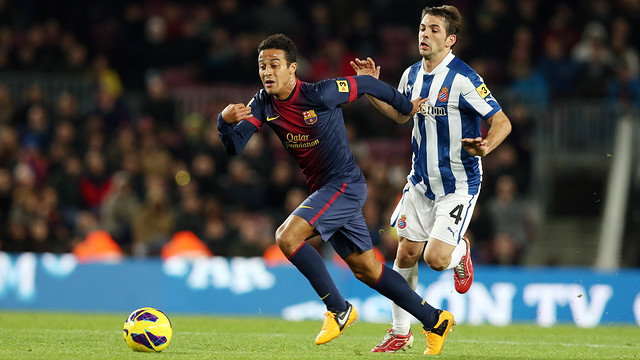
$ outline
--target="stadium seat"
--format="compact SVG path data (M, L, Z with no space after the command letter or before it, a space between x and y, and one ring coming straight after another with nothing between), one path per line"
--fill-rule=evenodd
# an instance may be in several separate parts
M73 249L73 253L80 263L101 262L112 262L121 260L123 256L122 250L107 231L101 230L97 230L88 233L85 239L77 244Z
M165 244L162 248L161 255L164 260L176 256L187 258L212 257L213 254L205 243L201 240L191 231L181 231L174 234L170 241Z

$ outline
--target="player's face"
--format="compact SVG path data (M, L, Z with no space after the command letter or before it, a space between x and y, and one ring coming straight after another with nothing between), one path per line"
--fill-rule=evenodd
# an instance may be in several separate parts
M287 98L295 86L296 82L295 73L297 67L297 63L292 63L287 66L287 62L285 56L285 51L277 49L265 49L259 53L258 63L259 65L259 74L264 87L268 94L274 95L277 99L282 100Z
M446 36L446 24L443 18L433 16L428 14L422 20L419 27L418 39L419 41L419 52L422 57L428 60L431 59L438 59L445 56L449 51L451 47L455 42L457 36L453 35Z

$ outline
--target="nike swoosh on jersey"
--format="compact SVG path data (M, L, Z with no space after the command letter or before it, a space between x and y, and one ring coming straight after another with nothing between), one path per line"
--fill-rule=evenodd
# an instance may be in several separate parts
M313 209L312 207L308 206L300 206L300 208Z
M271 121L276 119L279 118L280 115L273 117L268 117L267 115L267 121Z

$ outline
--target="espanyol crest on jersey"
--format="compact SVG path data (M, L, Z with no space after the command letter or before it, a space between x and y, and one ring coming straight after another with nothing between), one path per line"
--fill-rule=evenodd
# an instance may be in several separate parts
M438 100L442 102L446 102L448 100L449 96L449 90L447 87L443 87L439 93L438 96Z

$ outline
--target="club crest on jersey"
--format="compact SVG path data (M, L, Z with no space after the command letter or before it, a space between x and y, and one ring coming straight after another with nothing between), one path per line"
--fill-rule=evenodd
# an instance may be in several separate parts
M446 102L448 100L449 94L449 90L447 87L443 87L439 93L438 96L438 100L442 102Z
M407 225L406 221L406 217L405 215L401 215L397 223L398 228L401 229L405 229Z
M314 110L310 110L303 112L304 122L309 125L313 125L317 120L318 118Z

